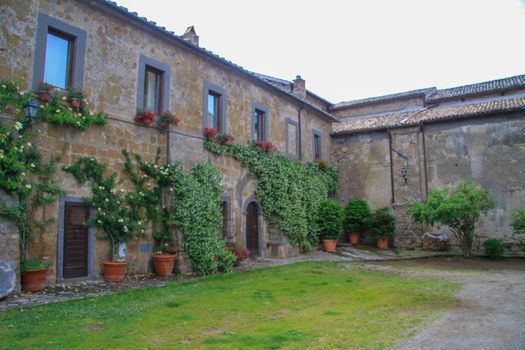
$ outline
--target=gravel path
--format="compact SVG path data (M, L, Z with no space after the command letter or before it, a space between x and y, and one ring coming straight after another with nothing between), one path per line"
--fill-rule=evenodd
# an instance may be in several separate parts
M401 350L420 350L448 349L461 350L465 349L488 350L525 350L525 271L500 271L483 272L475 271L439 271L412 269L405 269L401 270L388 266L367 265L388 272L397 272L410 277L435 278L441 278L462 283L463 287L456 295L460 302L459 306L445 313L436 321L425 327L414 337L400 343L396 349Z

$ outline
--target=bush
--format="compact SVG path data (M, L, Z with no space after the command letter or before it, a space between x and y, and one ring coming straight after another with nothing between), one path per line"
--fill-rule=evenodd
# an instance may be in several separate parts
M488 239L490 240L486 240L483 244L485 251L489 259L495 260L499 260L503 258L504 250L502 243L502 241L498 239Z
M433 189L425 202L416 203L411 206L409 212L413 220L420 223L444 225L449 227L462 248L464 257L470 257L476 224L481 215L486 213L495 206L495 202L493 198L487 190L477 186L473 181L461 181L455 187L442 189Z
M525 235L525 210L521 209L518 209L513 213L511 225L513 228L515 236L516 235ZM521 239L518 239L518 247L523 251L525 251L525 241L522 236Z
M320 235L323 239L332 240L337 240L343 231L344 210L336 201L332 200L324 200L320 203L320 207L318 213L318 224Z
M371 213L368 203L364 200L360 198L355 198L357 199L350 200L345 210L345 216L344 227L347 233L356 233L363 234L367 229Z
M389 208L384 207L376 210L371 216L369 220L369 230L372 235L377 239L382 238L389 238L394 236L395 228L395 219L390 212Z

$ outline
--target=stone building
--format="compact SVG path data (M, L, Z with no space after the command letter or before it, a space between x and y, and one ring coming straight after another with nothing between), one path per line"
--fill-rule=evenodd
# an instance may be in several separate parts
M5 0L0 6L0 79L21 79L27 89L35 88L39 81L54 79L60 84L82 89L92 108L108 114L110 123L81 132L63 126L41 123L37 125L37 143L44 158L59 155L59 168L84 155L91 155L117 171L123 168L122 147L140 154L147 160L152 160L159 146L167 162L181 161L186 168L202 160L216 165L222 172L225 191L223 197L224 231L227 239L249 248L257 255L267 257L286 257L299 253L280 232L270 232L262 217L261 207L254 194L258 181L230 157L214 155L203 149L203 129L214 127L246 143L252 140L272 141L278 151L303 161L325 160L336 164L340 173L340 188L337 195L343 206L351 197L360 196L369 200L373 207L392 206L398 219L398 244L415 244L422 228L413 228L405 213L406 205L413 200L424 198L430 188L473 177L496 194L498 206L483 220L481 232L484 236L509 237L509 217L513 209L525 206L524 182L525 164L525 76L443 90L432 88L362 100L333 104L308 90L300 76L288 81L251 72L200 47L197 33L192 26L181 37L109 1L45 0ZM56 220L37 236L31 256L54 262L47 279L52 283L77 278L99 278L101 261L108 257L108 242L96 240L93 228L86 231L84 274L77 276L67 276L67 245L64 240L67 212L83 207L82 196L89 196L89 187L77 185L70 175L59 170L56 177L67 195L45 209ZM167 133L132 122L136 111L143 108L176 113L181 122ZM127 245L131 273L141 274L151 270L152 240L147 236ZM17 236L12 226L3 219L0 223L0 260L16 267L18 258ZM61 69L55 56L50 59L49 51L64 59ZM9 122L10 115L1 115L3 122ZM399 175L406 167L406 178Z

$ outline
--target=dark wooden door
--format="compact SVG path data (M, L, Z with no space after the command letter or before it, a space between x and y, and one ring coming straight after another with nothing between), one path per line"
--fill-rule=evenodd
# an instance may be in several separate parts
M247 211L246 223L247 227L246 229L247 235L247 248L250 252L252 256L259 256L259 225L258 210L257 206L255 202L251 202L248 206Z
M88 218L89 212L88 206L82 203L66 203L65 210L63 266L63 278L87 277L88 273L88 228L85 223Z

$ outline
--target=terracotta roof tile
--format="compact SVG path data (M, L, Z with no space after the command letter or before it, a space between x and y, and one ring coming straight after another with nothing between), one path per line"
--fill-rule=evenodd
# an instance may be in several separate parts
M525 110L525 97L510 98L484 102L468 103L457 105L445 105L423 109L413 112L401 112L378 115L365 118L353 119L350 118L341 123L333 124L332 131L332 135L339 135L355 133L363 131L377 130L405 126L417 125L421 122L429 122L441 120L472 117L501 112L508 112L521 110Z

